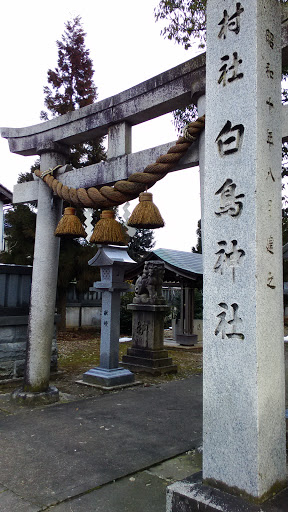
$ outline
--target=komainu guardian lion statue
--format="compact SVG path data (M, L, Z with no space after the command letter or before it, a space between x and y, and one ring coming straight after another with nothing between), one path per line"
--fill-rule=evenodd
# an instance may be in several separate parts
M164 273L164 263L159 261L155 261L151 260L144 263L144 268L142 274L138 276L135 285L135 296L132 303L139 304L145 304L154 305L165 304L165 300L162 294L162 288Z

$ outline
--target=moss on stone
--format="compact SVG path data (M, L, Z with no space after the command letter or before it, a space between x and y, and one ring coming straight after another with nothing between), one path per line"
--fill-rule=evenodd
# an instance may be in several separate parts
M267 492L258 498L235 486L231 487L223 482L208 478L208 479L203 480L203 484L215 488L232 495L240 497L249 502L253 504L261 504L273 497L281 491L287 487L287 480L279 481L275 482Z

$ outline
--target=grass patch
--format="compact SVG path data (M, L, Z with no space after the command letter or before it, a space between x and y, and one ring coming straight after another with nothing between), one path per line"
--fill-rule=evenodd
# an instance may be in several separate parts
M69 378L74 378L74 375L83 373L89 369L98 366L100 361L100 334L92 330L83 330L73 331L58 334L58 365L59 371L64 373ZM141 372L137 375L137 379L141 379L145 384L155 384L167 381L183 379L193 375L202 373L202 353L184 350L179 349L168 351L171 358L178 368L177 374L164 374L160 376L153 376ZM132 346L130 342L119 343L119 365L121 366L122 356L127 353L127 349ZM125 333L121 336L126 337Z

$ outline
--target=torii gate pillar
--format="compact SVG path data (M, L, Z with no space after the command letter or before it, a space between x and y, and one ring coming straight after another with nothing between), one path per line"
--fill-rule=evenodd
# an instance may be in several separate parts
M11 396L15 399L26 403L38 401L49 403L59 400L59 391L54 387L49 387L51 350L54 326L55 304L57 282L60 239L53 235L61 216L62 208L62 200L55 196L44 182L40 179L38 195L38 208L35 239L30 310L25 374L23 388L15 391ZM41 156L40 170L44 171L57 165L64 165L68 154L66 146L52 143L47 147L38 148L38 152Z

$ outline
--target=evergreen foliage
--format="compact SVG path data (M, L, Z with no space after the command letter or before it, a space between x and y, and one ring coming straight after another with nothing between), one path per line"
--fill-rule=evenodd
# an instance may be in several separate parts
M140 262L153 248L155 244L153 231L149 229L136 229L135 236L131 237L128 243L128 251L129 256L137 262Z
M33 257L35 237L36 215L29 206L20 204L8 210L5 214L4 225L8 250L7 252L1 252L0 257L0 262L8 264L28 265L32 265L33 261Z
M61 41L57 40L58 54L58 66L54 70L48 69L48 84L51 84L52 89L48 86L44 86L45 104L46 108L51 112L53 117L62 115L93 103L97 97L97 90L93 81L93 75L94 73L92 61L89 56L89 51L85 46L85 33L81 25L81 18L78 16L71 21L68 21L65 25L65 30ZM41 115L41 119L48 120L48 113L42 110Z
M34 180L33 176L33 172L34 168L40 168L38 167L40 166L36 167L36 161L33 167L33 171L32 168L32 166L30 172L20 173L18 177L17 182L18 184L21 183L32 181Z
M54 117L68 113L91 104L97 99L97 89L93 81L94 69L89 50L85 47L85 38L86 34L83 29L81 23L81 18L78 16L65 24L65 30L62 36L61 41L57 40L58 54L58 59L57 66L54 70L49 69L47 75L48 85L44 87L44 103L47 110L42 110L39 117L43 120L49 120L49 112ZM97 163L106 158L103 143L103 138L99 138L92 141L72 146L70 160L73 167L77 168Z
M6 242L9 250L1 252L0 257L0 262L8 264L28 265L32 265L33 261L36 221L36 214L31 203L30 205L19 204L14 206L5 213L4 220L4 227L6 238ZM33 172L27 172L25 173L21 173L18 177L17 183L21 183L29 181L33 181Z
M192 252L195 253L201 253L202 255L202 241L201 224L201 219L199 219L197 225L196 236L197 234L197 241L196 246L192 247Z

